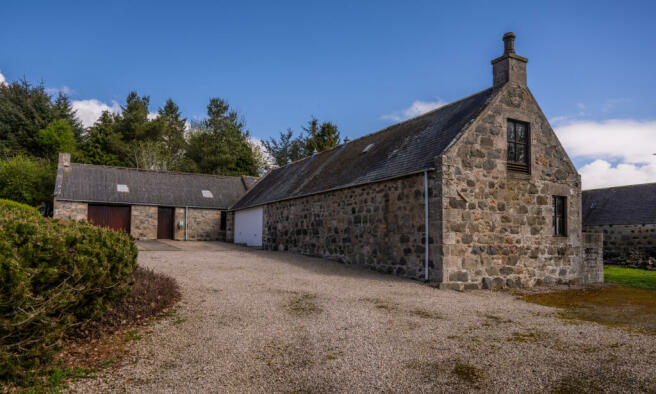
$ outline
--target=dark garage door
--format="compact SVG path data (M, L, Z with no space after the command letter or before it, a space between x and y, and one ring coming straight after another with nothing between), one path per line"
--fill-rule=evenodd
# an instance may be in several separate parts
M130 219L131 213L130 206L101 205L97 204L88 204L88 220L97 226L106 227L119 231L130 232Z
M158 207L158 214L157 237L159 239L173 239L173 227L174 223L173 221L174 209L166 207Z

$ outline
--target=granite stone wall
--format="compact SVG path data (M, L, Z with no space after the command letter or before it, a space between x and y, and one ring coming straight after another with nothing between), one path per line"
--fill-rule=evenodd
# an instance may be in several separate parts
M457 288L482 288L522 287L579 280L583 262L583 252L581 234L581 199L580 178L530 92L521 85L507 84L501 88L488 107L447 152L438 160L437 167L443 179L443 286ZM508 119L529 122L531 131L531 174L513 172L506 169L507 145L506 125ZM552 226L552 199L554 195L567 197L567 237L554 236Z
M134 238L142 240L157 239L158 208L155 206L149 206L131 205L131 214L130 233Z
M424 176L420 174L393 180L354 187L266 205L264 211L263 248L275 250L285 250L337 260L344 263L362 265L377 271L417 279L424 279L425 249ZM429 234L429 280L440 280L442 276L439 251L441 212L436 173L432 171L429 175L429 190L430 228L436 229Z
M60 201L55 199L54 202L53 217L56 218L68 219L77 220L87 220L88 216L88 204L86 203L65 201Z
M592 226L585 226L583 231L603 234L603 243L604 263L609 264L623 265L629 267L656 270L656 224L638 224L636 225L614 225Z
M604 282L603 261L603 234L599 233L594 233L582 232L583 242L583 246L584 250L582 267L579 278L581 283L585 284L600 283Z
M221 211L214 209L205 209L189 208L187 213L188 227L188 240L225 240L225 232L220 230L221 216Z

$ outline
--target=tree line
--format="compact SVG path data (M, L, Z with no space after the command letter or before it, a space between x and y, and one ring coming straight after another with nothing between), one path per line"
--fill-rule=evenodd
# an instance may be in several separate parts
M70 152L74 162L92 164L224 175L261 175L272 167L283 166L340 144L340 135L337 126L330 122L321 122L312 116L297 137L290 128L260 145L251 138L243 117L223 99L216 97L209 99L204 120L190 122L182 115L178 105L170 98L154 114L150 112L150 98L131 91L117 114L106 110L91 127L84 127L77 115L68 96L64 94L50 95L42 84L32 85L24 79L0 85L0 197L42 207L47 214L51 209L58 152Z

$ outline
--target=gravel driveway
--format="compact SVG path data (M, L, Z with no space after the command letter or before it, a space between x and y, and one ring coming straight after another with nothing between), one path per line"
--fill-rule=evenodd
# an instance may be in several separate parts
M118 366L104 370L95 379L79 381L72 388L79 391L178 392L350 392L392 391L396 392L493 391L511 392L578 391L604 391L621 392L656 391L656 338L618 328L557 318L558 310L526 303L507 293L476 291L462 293L432 288L427 285L319 259L289 253L262 251L223 243L171 242L160 248L153 244L139 254L139 263L170 275L179 281L183 296L175 314L148 327L142 340L133 342L131 352Z

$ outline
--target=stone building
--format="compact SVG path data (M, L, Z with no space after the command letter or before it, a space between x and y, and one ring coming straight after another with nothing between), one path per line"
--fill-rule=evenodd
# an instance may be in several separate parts
M513 33L503 36L504 54L492 61L493 81L492 87L422 115L271 171L231 208L227 226L227 240L274 250L287 250L367 266L378 271L434 282L441 287L463 289L512 287L571 282L602 282L601 236L593 234L583 236L581 221L581 186L580 177L527 86L526 73L527 59L515 54Z
M583 213L583 227L585 232L603 233L603 251L605 263L623 265L639 268L656 269L656 183L645 184L589 190L584 191L582 203Z
M215 240L225 240L226 209L241 197L256 180L251 177L232 177L144 170L136 169L71 163L70 154L62 153L59 157L54 203L54 218L86 219L98 225L128 232L138 239Z

